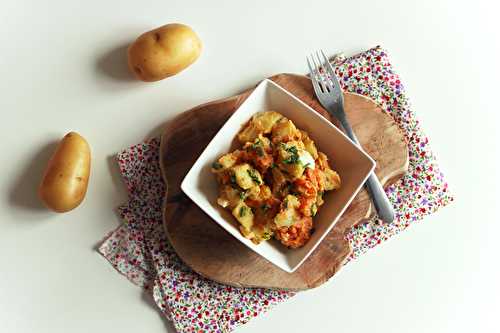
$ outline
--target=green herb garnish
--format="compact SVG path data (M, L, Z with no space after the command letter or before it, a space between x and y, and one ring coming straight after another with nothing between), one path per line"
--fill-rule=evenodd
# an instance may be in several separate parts
M284 162L282 163L289 164L294 164L298 162L299 161L299 157L297 147L293 146L289 147L284 149L291 155L286 159L282 161Z
M243 200L245 199L246 195L246 191L241 191L239 194L240 199Z
M236 189L236 190L240 188L238 185L238 183L236 181L236 175L234 174L232 174L230 178L231 186L232 188Z
M269 232L264 232L262 235L262 239L265 240L269 240L271 238L272 234Z
M248 174L254 182L258 185L262 184L261 183L261 181L257 175L256 176L255 170L251 169L248 169L247 172Z
M315 216L317 213L317 208L316 204L313 204L311 207L311 216Z
M288 158L284 160L283 161L284 164L296 164L298 161L298 156L294 155L293 155Z
M247 207L245 206L241 206L243 207L240 207L239 211L239 215L240 217L244 217L245 216L247 212Z
M223 168L222 164L221 164L218 162L214 162L212 165L213 169L218 170L222 168Z
M260 139L256 139L255 144L254 142L251 146L251 149L256 152L257 155L261 157L264 156L264 151L262 147L262 143L261 143Z

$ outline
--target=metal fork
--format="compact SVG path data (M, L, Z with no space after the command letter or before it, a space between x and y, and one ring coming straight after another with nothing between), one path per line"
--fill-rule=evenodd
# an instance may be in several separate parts
M322 50L321 55L316 51L316 60L313 54L307 60L310 72L310 76L314 89L316 95L322 106L332 115L338 119L348 137L356 144L361 147L359 142L348 121L344 109L344 102L343 93L333 68ZM394 211L392 206L388 199L382 186L374 172L372 172L367 180L365 184L380 219L388 223L394 221ZM311 64L311 60L314 65Z

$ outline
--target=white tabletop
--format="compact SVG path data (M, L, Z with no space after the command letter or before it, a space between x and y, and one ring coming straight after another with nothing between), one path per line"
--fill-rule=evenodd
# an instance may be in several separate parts
M319 288L301 294L241 328L239 332L483 332L499 329L495 321L500 307L499 226L496 210L499 201L497 156L500 152L498 135L499 39L498 4L488 0L468 6L457 1L362 1L322 1L318 2L264 1L253 2L231 1L32 1L4 0L0 5L0 126L2 142L0 221L0 331L5 332L174 332L171 324L161 318L152 302L136 287L118 273L94 250L102 237L121 223L113 209L127 198L112 157L117 151L158 133L159 126L177 114L200 103L231 95L267 76L281 72L306 72L305 54L321 47L331 54L341 51L351 54L380 44L387 48L403 80L457 200L452 204L346 267L335 279ZM201 59L180 75L152 84L130 81L125 66L125 46L143 31L171 22L191 24L205 44ZM86 199L80 207L67 214L56 215L40 208L35 192L53 143L72 129L85 135L92 147L93 161L91 181Z

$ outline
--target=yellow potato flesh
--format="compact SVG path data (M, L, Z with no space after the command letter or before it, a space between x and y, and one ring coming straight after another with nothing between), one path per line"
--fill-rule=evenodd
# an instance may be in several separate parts
M76 132L70 132L60 142L54 154L49 161L43 178L38 191L39 197L48 208L56 212L66 212L71 210L78 206L84 199L87 189L90 172L91 158L90 148L86 140Z
M200 55L202 47L201 41L193 30L188 26L181 24L168 24L143 34L128 48L128 64L130 69L138 79L148 82L157 81L176 74L191 65Z

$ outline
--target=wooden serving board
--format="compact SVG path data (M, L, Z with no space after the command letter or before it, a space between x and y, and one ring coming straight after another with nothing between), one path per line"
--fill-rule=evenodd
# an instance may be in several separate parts
M163 177L168 187L164 207L164 224L170 242L182 260L195 271L208 278L226 284L236 286L278 288L293 290L302 290L316 287L325 282L339 270L352 250L344 235L355 225L370 217L371 205L366 189L360 192L332 230L306 261L293 273L288 273L275 266L242 244L211 219L181 192L180 184L192 165L211 139L230 116L247 97L252 89L236 96L202 105L182 114L166 126L161 141L160 161ZM353 128L365 151L377 162L376 174L385 186L394 182L406 173L408 165L408 149L403 135L392 118L381 110L374 102L360 95L345 93L345 110ZM320 105L314 96L310 80L304 76L288 74L280 74L270 78L330 120L330 116Z

